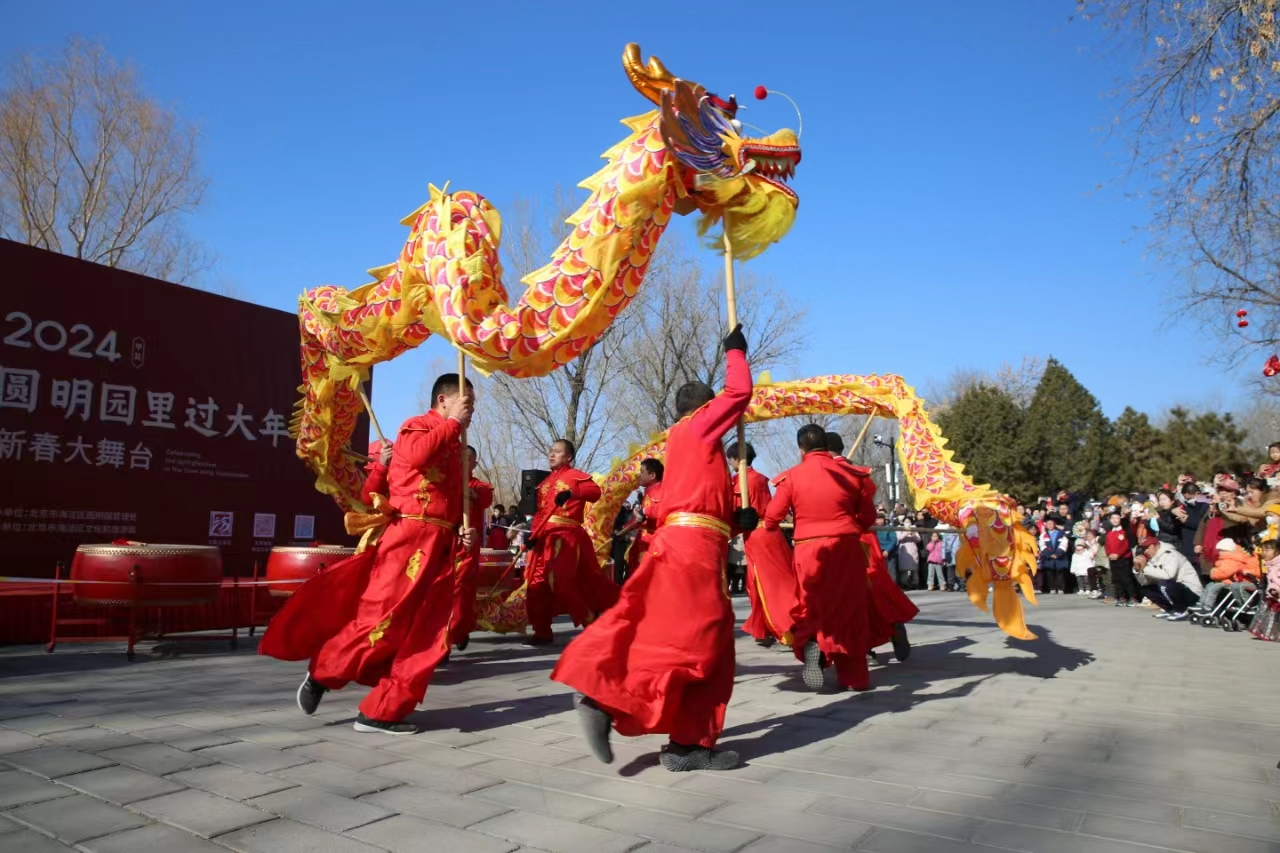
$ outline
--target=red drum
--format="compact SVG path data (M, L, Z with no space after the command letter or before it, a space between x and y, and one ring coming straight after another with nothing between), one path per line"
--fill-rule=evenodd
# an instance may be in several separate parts
M72 584L75 603L120 606L173 606L213 604L219 600L223 578L220 550L212 546L156 544L132 544L128 545L82 545L78 547L71 568L71 580L85 582Z
M521 580L516 571L511 568L515 556L510 550L482 549L480 555L477 589L483 592L495 587L500 590L512 590L520 586Z
M355 548L335 545L322 545L311 547L280 546L271 549L266 566L266 579L270 582L268 588L271 596L290 597L301 585L296 581L309 579L330 566L354 554ZM283 583L279 581L295 581Z

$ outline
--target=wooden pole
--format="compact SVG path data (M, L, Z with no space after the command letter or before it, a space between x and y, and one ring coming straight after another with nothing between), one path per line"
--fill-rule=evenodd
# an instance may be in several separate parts
M464 425L461 435L462 511L462 521L459 529L466 529L469 523L470 503L470 464L468 447L467 429ZM458 353L458 365L459 393L465 395L467 390L466 377L466 361L464 352L459 348Z
M857 450L867 434L874 416L868 415L866 422L855 440L845 455L846 459L851 460L854 454Z
M734 271L734 259L733 250L726 221L724 232L725 276L728 322L731 333L738 325ZM749 507L747 475L747 458L745 428L745 420L739 419L737 426L739 490L742 508Z
M358 393L363 404L370 418L374 431L382 445L385 446L387 441L381 430L377 419L370 402L362 386L358 386Z

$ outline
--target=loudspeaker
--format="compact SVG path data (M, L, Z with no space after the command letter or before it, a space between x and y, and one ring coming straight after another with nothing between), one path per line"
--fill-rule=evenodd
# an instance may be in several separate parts
M522 515L531 516L535 514L537 509L537 487L551 472L543 470L521 470L521 494L518 506L519 511Z

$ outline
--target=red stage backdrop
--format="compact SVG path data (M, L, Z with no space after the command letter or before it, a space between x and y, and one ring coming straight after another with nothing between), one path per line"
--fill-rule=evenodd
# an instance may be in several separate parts
M117 539L221 546L226 574L249 574L254 559L279 544L348 543L336 504L314 490L314 477L296 455L287 429L301 379L297 317L287 313L0 240L0 290L4 324L0 326L0 551L0 575L52 576L56 561L69 563L77 544Z

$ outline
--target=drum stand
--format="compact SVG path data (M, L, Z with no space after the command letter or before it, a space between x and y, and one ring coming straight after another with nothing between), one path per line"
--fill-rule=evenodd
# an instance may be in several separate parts
M135 660L135 645L140 638L138 610L144 605L124 605L128 612L127 633L123 635L101 634L68 635L59 633L60 628L79 626L109 627L116 621L108 617L59 617L64 577L64 564L60 561L56 564L51 611L50 637L45 649L47 653L52 653L60 642L102 642L127 641L126 656L129 661ZM183 635L182 642L229 640L230 649L237 649L241 609L239 575L233 577L232 604L233 614L230 634L213 634ZM158 641L165 639L165 611L175 605L146 607L155 611L156 631L153 636ZM128 575L135 588L135 598L140 598L141 580L136 565ZM256 608L251 604L251 633ZM256 592L257 586L252 586L250 592ZM74 607L85 607L90 605L78 604ZM255 562L255 581L258 568Z

